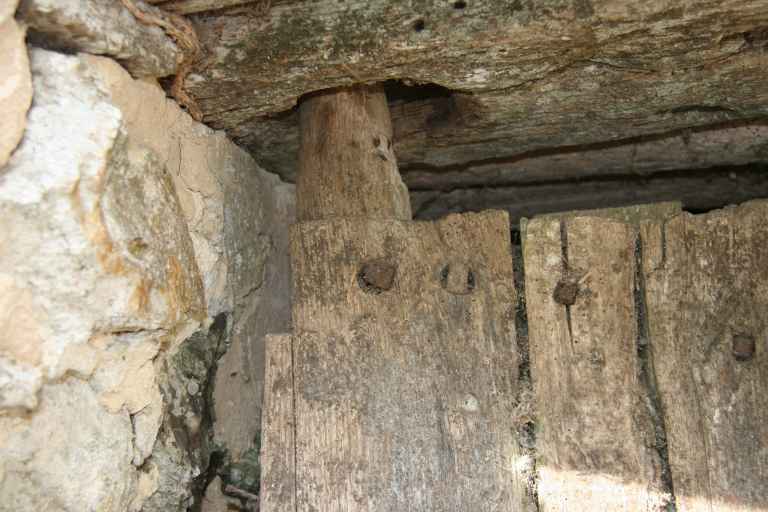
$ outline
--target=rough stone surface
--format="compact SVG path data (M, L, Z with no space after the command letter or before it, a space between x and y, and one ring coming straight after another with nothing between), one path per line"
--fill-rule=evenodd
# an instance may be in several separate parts
M269 169L288 176L293 171L298 137L295 111L290 110L301 95L328 88L391 79L437 84L449 90L393 88L391 98L395 151L408 184L410 171L417 171L421 187L442 188L458 179L441 174L460 169L469 181L488 183L496 173L515 175L523 171L538 180L555 172L572 177L603 172L651 172L667 168L698 168L720 165L722 161L761 158L748 132L731 132L743 122L755 124L768 113L768 89L764 88L768 16L767 0L652 0L639 4L633 0L451 1L390 2L385 0L324 1L306 2L289 0L273 3L268 10L249 5L196 15L197 29L212 58L210 66L188 77L187 86L204 111L206 123L225 130ZM696 137L698 127L724 128L723 135ZM533 154L553 155L550 161L526 161ZM701 143L717 145L718 149L700 151ZM647 138L661 141L651 145L635 144ZM582 159L576 153L585 149L593 150ZM766 136L760 135L763 161ZM621 146L602 155L605 146Z
M213 388L218 359L226 348L227 318L225 313L217 316L209 328L196 332L181 345L178 351L167 359L162 369L160 386L167 409L155 444L146 446L149 451L143 471L159 475L157 488L143 504L143 510L186 510L195 496L199 497L203 493L206 482L206 472L212 455L216 448L212 435Z
M295 215L294 185L281 183L277 177L258 169L252 158L232 144L223 134L196 123L179 109L153 84L131 80L126 72L109 60L93 57L84 57L91 67L99 72L111 94L112 99L124 114L125 123L132 136L129 142L154 150L171 174L183 213L187 220L198 266L202 277L208 315L212 317L229 311L227 350L218 363L213 394L215 443L229 463L236 463L245 452L254 447L259 431L264 369L264 335L270 332L281 332L290 328L290 269L287 256L287 229Z
M26 115L31 103L32 89L27 50L24 40L24 31L13 18L14 9L17 1L7 1L0 10L0 67L3 71L3 81L0 87L0 168L3 167L21 139L26 123Z
M140 22L117 0L22 0L19 11L20 18L30 27L30 37L46 46L69 51L83 51L100 55L108 55L118 60L135 76L161 77L174 74L180 57L180 51L160 27L146 25Z
M263 331L285 329L290 313L287 307L271 306L269 293L287 301L289 276L280 274L287 244L271 234L285 226L292 211L292 188L259 169L250 157L215 132L190 120L156 85L134 81L117 63L100 57L64 55L38 49L31 52L35 97L24 139L0 174L0 447L0 510L185 511L194 493L201 496L206 479L201 476L213 451L221 449L212 437L212 406L216 361L227 347L240 344L256 358L264 348L256 330L236 325L252 321ZM233 389L251 398L257 411L261 397L242 385ZM250 386L260 386L260 368L253 364Z
M241 188L232 182L232 204L251 214L231 219L233 232L240 233L234 243L242 245L231 272L234 283L240 282L241 287L236 293L230 347L220 361L216 380L214 400L216 418L215 429L217 442L226 447L234 461L247 450L253 447L259 433L264 371L264 338L266 334L290 329L290 267L287 255L288 239L288 226L294 215L294 186L283 184L271 190L266 187L261 189L262 209L248 209L247 204L258 196L247 182L257 181L256 176L241 175L246 182Z
M0 179L2 283L18 296L25 297L26 321L2 332L3 367L37 382L23 391L4 388L0 403L6 414L0 424L3 471L7 476L0 487L1 503L15 503L15 510L80 510L84 509L125 510L139 506L139 467L153 444L163 411L155 364L160 354L173 349L206 319L202 287L189 234L171 181L152 152L129 147L120 113L94 78L87 76L80 59L37 50L32 54L35 99L24 138ZM33 336L33 343L20 348L24 336Z

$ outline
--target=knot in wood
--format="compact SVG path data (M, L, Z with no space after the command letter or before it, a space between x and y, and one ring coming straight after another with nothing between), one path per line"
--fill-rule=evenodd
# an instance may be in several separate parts
M756 345L755 339L753 336L745 334L737 334L732 336L732 354L737 361L745 361L750 360L754 356Z
M361 289L367 293L378 294L391 289L393 285L396 274L396 266L384 259L376 259L364 263L361 268L358 274L358 283Z

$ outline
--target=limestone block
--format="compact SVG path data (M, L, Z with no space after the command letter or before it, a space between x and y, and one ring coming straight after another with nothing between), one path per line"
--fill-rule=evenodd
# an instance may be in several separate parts
M259 428L264 368L264 335L271 332L283 332L290 328L290 274L287 237L288 227L295 217L295 194L293 185L283 183L275 176L260 169L251 157L223 135L193 121L156 85L134 80L119 66L106 59L84 55L89 68L104 82L114 104L123 112L125 125L129 135L127 144L151 149L165 165L174 182L181 207L187 222L204 288L208 315L212 317L231 310L229 349L219 362L214 394L216 422L214 426L216 442L227 449L233 460L252 447Z
M136 20L120 1L112 0L25 0L20 7L21 18L29 25L33 40L61 49L80 51L113 57L119 61L135 76L161 77L174 74L181 52L168 36L159 27L146 25Z
M32 94L32 89L27 50L24 39L24 32L13 18L16 1L5 2L0 9L0 67L3 71L3 80L0 84L0 169L5 165L10 155L21 139L26 122L26 114L31 102Z
M0 511L23 511L44 510L53 512L82 510L129 511L137 483L137 469L131 465L131 419L127 413L111 413L99 406L97 397L87 383L77 379L68 379L63 382L46 388L45 397L36 414L27 419L7 416L0 418L0 474L4 477L0 482Z
M83 55L83 60L105 85L112 102L123 112L125 127L129 134L128 145L151 150L165 166L173 180L181 208L187 221L205 292L207 309L210 316L231 310L239 299L261 286L271 241L267 232L279 231L273 222L285 217L279 215L273 218L271 213L274 208L273 190L280 185L280 180L259 168L251 157L226 138L223 133L214 131L190 118L155 84L134 80L119 66L107 59ZM292 199L293 187L285 189L283 195Z
M158 386L167 378L160 365L205 319L204 295L192 243L173 181L152 149L129 144L122 112L111 103L104 84L80 58L36 49L31 53L35 100L23 140L0 176L0 410L0 503L12 510L139 510L144 499L162 483L163 475L141 465L152 453L166 405Z
M293 217L293 187L258 168L253 159L219 133L193 121L155 84L135 80L113 60L87 55L68 56L41 50L32 51L35 98L24 139L0 175L0 410L0 511L9 502L14 510L126 510L161 511L186 510L195 495L201 496L214 440L236 455L253 448L260 410L263 375L263 333L286 330L290 321L287 226ZM211 438L214 385L228 379L221 391L240 403L241 413L229 416L217 407L216 439ZM41 442L54 431L73 446ZM216 373L216 362L227 347L232 347ZM71 433L78 428L89 435Z

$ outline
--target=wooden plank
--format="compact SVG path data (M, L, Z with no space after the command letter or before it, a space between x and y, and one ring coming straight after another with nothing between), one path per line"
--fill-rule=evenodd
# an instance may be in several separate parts
M283 334L265 336L266 351L264 396L262 418L260 511L265 512L295 512L295 468L293 368L292 346L293 340L291 335Z
M538 491L540 511L663 511L668 498L661 490L659 456L653 448L654 426L644 404L645 390L640 378L640 365L637 353L637 325L634 297L635 260L635 230L625 223L594 217L578 217L564 220L548 217L528 222L524 243L525 279L531 370L537 408Z
M657 222L645 224L642 229L643 263L651 347L668 439L669 456L678 512L762 511L768 509L768 355L766 314L768 305L768 203L760 201L703 215L684 214L664 223Z
M297 427L297 510L348 511L459 511L472 510L495 511L530 510L525 488L524 458L518 445L513 415L518 379L518 358L515 333L515 295L507 214L492 211L482 214L454 215L436 223L342 219L302 223L294 226L291 234L294 283L295 364ZM394 279L385 278L393 274L384 271L389 264L394 270Z

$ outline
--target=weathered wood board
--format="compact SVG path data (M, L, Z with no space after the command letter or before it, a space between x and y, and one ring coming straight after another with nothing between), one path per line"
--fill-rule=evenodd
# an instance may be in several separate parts
M294 226L291 234L294 283L294 374L295 378L297 510L342 511L525 511L530 505L513 415L518 377L518 359L514 323L516 302L507 215L501 211L448 217L436 223L347 220L305 222Z
M672 478L679 512L768 511L768 213L768 203L761 201L697 216L684 214L668 221L645 224L642 229L643 263L651 347L667 433Z
M282 335L267 335L266 340L265 389L262 415L261 466L260 511L265 512L295 512L295 469L294 418L292 360L292 335Z
M654 448L654 426L644 403L646 393L640 378L640 364L637 354L637 322L634 297L636 229L625 223L597 217L573 217L565 219L546 217L528 222L524 241L525 281L531 369L537 412L538 492L540 511L663 511L669 498L662 490L660 458Z

